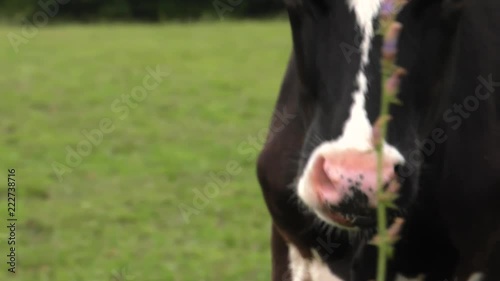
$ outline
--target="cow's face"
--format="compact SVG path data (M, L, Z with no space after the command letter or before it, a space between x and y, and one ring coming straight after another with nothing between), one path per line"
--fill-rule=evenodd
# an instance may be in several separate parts
M304 97L315 104L314 117L305 139L296 188L300 200L324 222L348 229L373 228L376 222L375 211L376 204L377 180L376 172L377 160L374 148L374 125L380 110L381 72L380 57L381 35L376 35L378 26L377 18L381 0L286 0L293 34L294 50L304 88ZM390 183L399 181L396 170L406 167L408 154L415 149L416 131L412 125L407 109L396 109L392 114L397 121L392 121L389 131L389 141L384 140L383 160L383 184L388 187ZM416 173L406 175L402 193L411 192L416 183ZM402 196L399 204L409 196Z

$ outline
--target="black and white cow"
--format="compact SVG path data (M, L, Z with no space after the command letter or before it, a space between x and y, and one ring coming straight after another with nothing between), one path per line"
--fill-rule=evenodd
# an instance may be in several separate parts
M375 278L375 249L365 243L375 231L376 156L374 152L373 127L380 109L381 77L380 53L381 37L376 33L380 0L285 0L289 15L294 47L275 110L295 117L283 124L279 114L274 115L270 128L279 126L282 130L272 131L258 161L258 176L268 208L273 219L272 239L273 281L319 281L352 280L364 281ZM500 103L495 93L500 77L500 20L494 16L500 13L500 1L494 0L412 0L412 30L417 30L417 60L402 83L399 98L404 105L391 107L392 119L384 146L383 176L386 183L396 179L402 185L397 203L401 212L390 212L390 218L401 214L407 218L401 241L396 245L396 254L390 265L388 280L394 280L397 273L411 278L423 273L429 281L465 280L474 273L484 274L485 280L500 281L500 116Z

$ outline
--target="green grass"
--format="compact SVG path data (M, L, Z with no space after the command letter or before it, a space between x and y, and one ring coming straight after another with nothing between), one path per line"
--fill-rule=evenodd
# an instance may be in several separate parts
M158 25L77 25L46 27L15 52L5 36L10 32L22 33L19 27L0 25L0 169L6 182L8 168L16 168L17 191L17 280L30 281L103 281L114 280L181 281L268 280L270 275L269 234L270 221L255 175L255 161L259 148L245 149L248 139L267 127L291 47L289 29L287 22L240 22ZM113 102L143 83L147 67L158 66L172 73L141 102L122 120L110 107ZM241 168L198 213L185 221L178 207L180 203L193 206L194 190L202 190L210 182L209 173L225 171L228 162L235 163ZM103 118L112 119L114 127L74 169L66 163L67 145L73 148L84 139L80 131L96 129ZM6 271L7 229L2 226L0 249L0 280L9 280L12 276ZM7 190L4 184L0 196L0 217L7 225ZM72 169L59 180L52 166L55 161ZM113 278L121 270L126 278Z

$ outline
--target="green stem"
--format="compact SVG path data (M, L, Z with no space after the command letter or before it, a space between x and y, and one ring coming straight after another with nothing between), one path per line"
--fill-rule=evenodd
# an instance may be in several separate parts
M387 229L386 204L384 200L378 200L377 209L377 217L378 235L379 239L378 244L378 249L377 281L386 281L386 273L387 261L389 254L389 249L391 246L388 237ZM377 142L377 146L376 150L377 156L377 197L380 199L384 192L383 187L382 170L383 172L383 159L384 141L386 134L388 120L380 123L380 132L379 136L380 138ZM382 90L380 117L378 118L386 118L389 114L389 109L390 103L389 96Z
M377 272L377 281L386 281L386 272L388 252L387 249L388 246L385 237L387 237L386 216L385 207L379 205L377 208L378 224L378 234L380 238L379 245Z

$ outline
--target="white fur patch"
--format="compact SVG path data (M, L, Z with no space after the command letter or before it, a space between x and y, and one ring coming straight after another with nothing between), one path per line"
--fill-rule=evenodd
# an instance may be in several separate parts
M292 275L292 281L344 281L333 274L325 263L321 259L318 253L313 249L313 260L307 260L302 257L297 249L293 245L289 245L289 250L290 268Z
M289 261L290 259L289 267L291 271L292 281L309 281L309 261L308 261L302 257L296 247L289 245Z
M477 272L473 274L469 277L468 281L480 281L484 278L484 274L480 272Z

